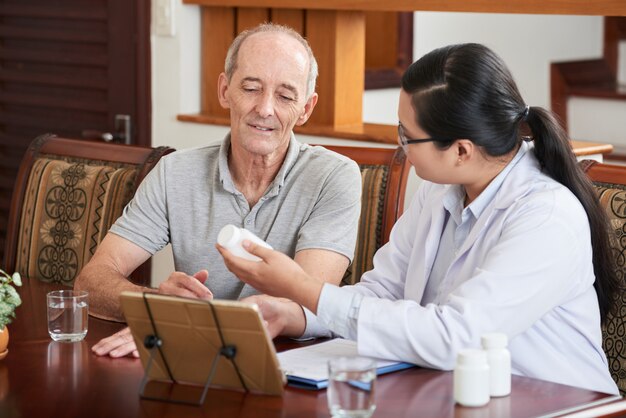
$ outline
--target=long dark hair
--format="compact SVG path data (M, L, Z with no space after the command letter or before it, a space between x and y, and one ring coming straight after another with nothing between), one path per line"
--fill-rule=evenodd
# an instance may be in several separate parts
M437 147L444 149L450 146L456 138L467 138L482 148L487 155L495 157L506 155L515 150L528 133L534 141L534 152L544 172L565 186L578 198L587 214L590 226L596 289L602 320L614 305L614 296L619 286L609 239L609 225L606 213L600 204L591 182L578 165L565 132L551 112L540 107L527 107L507 67L495 53L483 45L470 43L449 46L437 49L427 54L411 65L402 76L402 89L412 95L412 102L417 114L417 124L432 137L451 139L434 142Z

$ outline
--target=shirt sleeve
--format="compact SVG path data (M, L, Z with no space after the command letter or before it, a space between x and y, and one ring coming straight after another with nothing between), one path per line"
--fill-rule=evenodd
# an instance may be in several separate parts
M335 335L320 321L318 317L309 310L307 308L303 307L306 322L306 326L304 332L297 340L307 340L312 338L329 337L334 337Z
M342 159L341 163L329 175L325 180L319 196L310 215L299 231L296 252L307 249L326 249L342 254L352 261L355 249L361 204L361 176L359 167L354 161Z
M168 243L170 238L169 229L169 223L167 219L166 182L166 163L169 156L164 156L148 174L139 186L133 198L126 206L120 218L112 226L109 231L136 244L151 254L155 253L161 249Z
M327 328L346 339L357 340L357 319L363 296L358 293L349 291L327 283L323 287L320 297L319 304L323 304L327 308L319 313L319 320Z

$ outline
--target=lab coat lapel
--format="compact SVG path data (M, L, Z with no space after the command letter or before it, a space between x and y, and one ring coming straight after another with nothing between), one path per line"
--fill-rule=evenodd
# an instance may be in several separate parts
M443 188L438 195L433 195L429 201L424 203L422 210L424 215L430 212L430 216L427 224L422 224L418 230L417 237L415 243L420 249L416 254L422 255L416 261L414 267L416 272L422 271L422 275L416 275L416 277L422 277L424 280L407 280L405 283L405 297L419 302L421 299L439 247L443 225L445 218L445 208L443 207L442 198L447 188Z

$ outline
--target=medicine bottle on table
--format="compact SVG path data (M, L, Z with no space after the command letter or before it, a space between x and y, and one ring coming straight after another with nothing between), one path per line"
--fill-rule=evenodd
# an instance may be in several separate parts
M243 240L248 240L256 244L272 250L272 247L264 241L259 238L251 232L245 229L237 227L231 224L230 224L223 227L218 234L217 241L219 245L224 247L236 256L252 261L261 261L261 258L258 257L251 254L244 249L242 245Z
M511 358L509 350L507 349L508 339L506 334L500 333L490 333L482 336L481 341L482 346L487 354L487 359L490 369L490 395L494 397L508 396L511 391Z
M463 406L474 407L484 406L488 403L490 398L489 373L489 367L487 361L487 355L486 351L478 349L466 349L458 352L457 361L453 374L454 399L459 404Z

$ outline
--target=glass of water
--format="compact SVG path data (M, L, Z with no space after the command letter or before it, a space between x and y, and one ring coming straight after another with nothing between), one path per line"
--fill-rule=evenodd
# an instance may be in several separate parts
M340 357L329 361L328 365L329 371L329 381L327 393L329 410L333 417L368 418L374 413L375 405L376 362L372 359L361 357Z
M88 293L85 291L61 290L51 292L47 294L47 306L48 328L49 334L54 341L74 342L83 340L87 333L88 329Z

